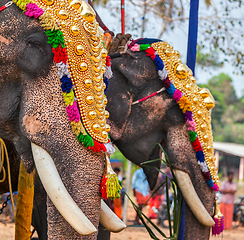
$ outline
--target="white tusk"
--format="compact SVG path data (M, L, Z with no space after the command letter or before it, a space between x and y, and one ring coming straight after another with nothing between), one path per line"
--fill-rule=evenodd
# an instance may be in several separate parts
M210 227L214 225L215 223L213 219L207 211L200 200L193 186L190 178L188 174L185 172L178 170L174 170L174 173L177 180L178 185L183 195L186 202L193 213L198 220L202 225Z
M111 232L112 232L116 233L121 231L126 228L126 226L124 222L120 219L119 218L107 205L102 199L101 201L101 205L100 218L100 222L105 228Z
M69 194L64 186L57 170L50 155L43 149L31 142L32 151L36 167L42 183L49 197L60 213L66 220L76 231L82 235L89 235L96 232L98 230L94 226L78 207ZM67 205L70 208L67 212Z

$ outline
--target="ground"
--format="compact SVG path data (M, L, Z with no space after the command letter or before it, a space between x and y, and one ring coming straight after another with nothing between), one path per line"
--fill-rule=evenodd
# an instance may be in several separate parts
M132 227L125 229L124 231L120 233L112 234L111 240L149 240L150 238L145 228L142 227L138 228L130 228ZM228 231L224 231L224 233L217 237L212 237L209 239L214 240L222 239L225 240L240 240L244 238L244 228L242 227L238 227L238 228ZM9 240L13 240L14 238L14 223L8 223L6 224L0 223L0 239ZM167 230L168 229L162 229L166 234ZM158 236L159 239L163 239L162 237Z
M120 233L115 233L111 235L111 240L147 240L151 239L148 233L145 228L146 227L141 226L143 227L129 227ZM0 239L9 240L14 240L14 223L11 223L11 219L7 216L5 214L1 214L0 217ZM220 239L227 240L240 240L244 239L244 227L236 227L235 223L233 223L233 229L231 230L226 230L220 235L216 237L215 236L211 236L210 240L216 240ZM131 204L129 202L127 218L128 217L127 225L131 225L133 222L135 215L135 213ZM240 195L244 195L244 188L243 184L239 184L238 191L236 194L236 198ZM162 231L168 236L169 236L169 231L165 228L161 228ZM9 213L9 209L4 209L4 213ZM156 234L159 239L164 239L163 237L157 234ZM144 209L145 214L147 211L147 209ZM1 203L0 206L1 208Z
M144 227L129 227L120 233L116 233L112 234L111 239L112 240L149 240L150 236L149 235ZM0 215L0 239L9 240L14 240L14 224L13 222L12 224L10 219L4 215ZM220 239L229 240L239 240L244 239L244 227L238 227L228 231L224 231L224 233L217 237L211 237L210 240L216 240ZM134 213L132 206L130 205L128 209L128 220L127 225L131 225L134 218L135 211ZM168 229L164 228L160 229L168 236ZM160 240L165 238L159 236L158 234L157 236ZM234 223L232 227L235 227Z

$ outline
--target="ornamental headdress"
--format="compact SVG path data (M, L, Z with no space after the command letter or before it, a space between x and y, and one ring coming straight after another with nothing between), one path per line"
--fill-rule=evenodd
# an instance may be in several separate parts
M191 69L186 65L181 62L179 52L175 50L166 42L150 39L140 39L132 42L128 47L133 51L145 51L146 55L150 57L154 61L159 77L163 84L164 88L177 103L184 114L189 133L191 143L196 154L196 157L203 176L209 188L215 191L219 191L219 178L217 174L217 168L215 165L215 160L211 127L211 119L210 110L215 106L215 102L209 90L205 88L200 88L195 84L196 80L193 76ZM213 228L213 236L223 231L223 216L219 210L216 202L216 204L214 220L216 225ZM161 89L149 96L132 103L136 104L147 99L157 94L163 90ZM149 42L152 44L145 43L145 41Z
M109 83L109 79L112 75L109 56L103 42L103 33L99 30L97 21L95 20L96 14L90 5L85 0L13 0L0 8L2 10L14 3L29 17L33 17L39 19L41 26L43 27L48 38L48 43L52 44L52 49L54 56L53 60L56 64L58 77L60 78L67 114L71 123L72 130L79 142L86 148L96 152L102 152L106 153L105 162L105 174L103 178L101 189L104 198L110 197L112 199L119 197L118 193L121 187L118 183L117 175L112 171L109 160L106 154L112 154L115 150L110 142L108 134L110 127L105 121L110 115L105 109L107 102L105 94Z

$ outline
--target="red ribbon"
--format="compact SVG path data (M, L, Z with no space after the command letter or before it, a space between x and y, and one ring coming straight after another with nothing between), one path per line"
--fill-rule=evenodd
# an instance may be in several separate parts
M11 2L10 0L9 2L4 5L5 6L0 7L0 13L2 11L13 4L12 0Z

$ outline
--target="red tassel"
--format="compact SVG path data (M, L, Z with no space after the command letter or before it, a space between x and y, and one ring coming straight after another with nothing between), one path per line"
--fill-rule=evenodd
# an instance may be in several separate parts
M105 144L100 143L97 141L93 139L94 145L93 147L87 147L87 149L89 149L95 152L102 152L100 151L106 152L107 150L105 146L103 145Z
M221 217L215 218L215 217L213 218L215 222L215 224L212 228L212 235L219 235L222 231L223 233L224 227L224 218L223 216Z
M101 182L100 189L100 191L103 199L104 198L106 200L107 200L107 196L106 183L107 179L106 175L103 175Z
M192 145L195 151L195 152L202 151L203 151L202 146L201 148L201 144L198 138L197 137L193 143L192 141Z
M53 48L52 51L54 54L54 59L53 57L54 62L59 63L62 61L65 65L67 63L67 59L68 59L67 55L66 48L62 48L62 47L59 43L59 46L57 48Z
M155 54L155 50L151 47L147 49L146 48L146 52L145 50L147 56L149 56L154 60L156 56Z
M106 59L106 65L107 67L111 66L110 57L111 56L107 56Z

